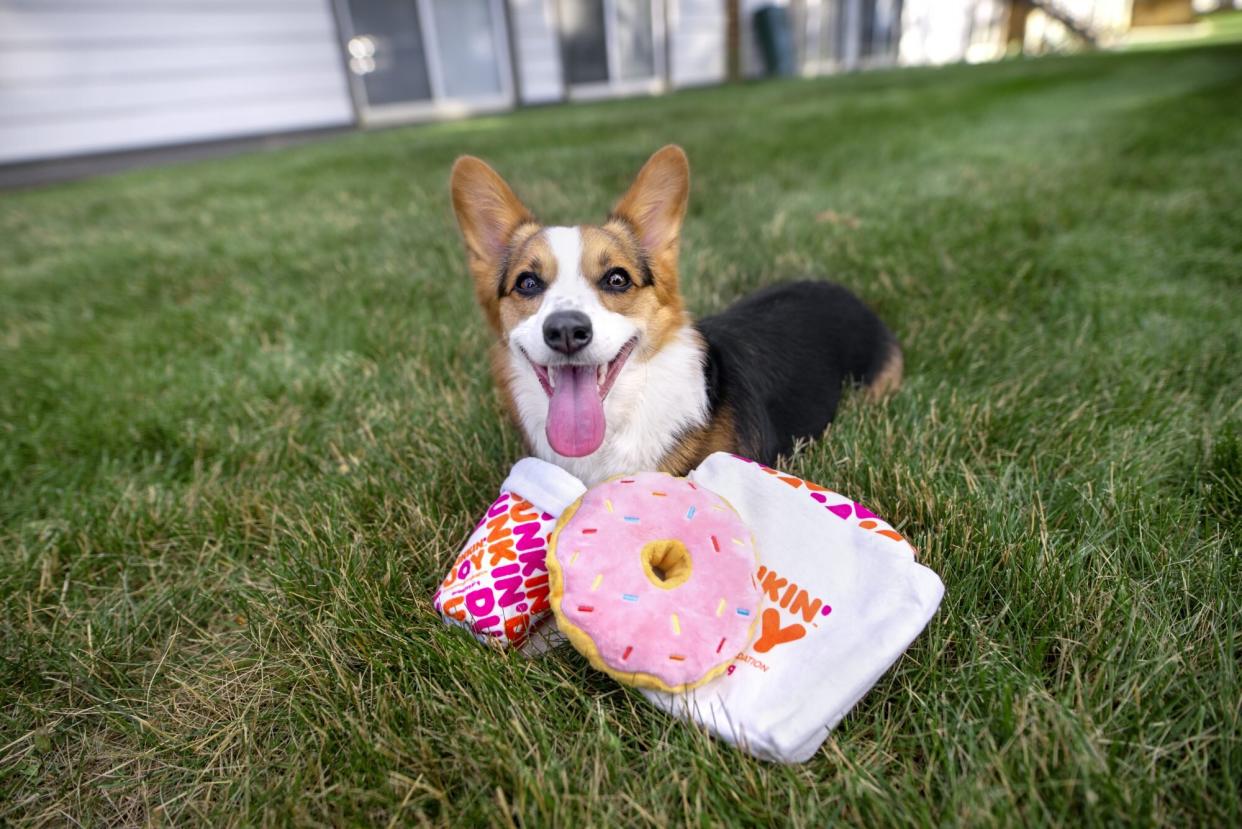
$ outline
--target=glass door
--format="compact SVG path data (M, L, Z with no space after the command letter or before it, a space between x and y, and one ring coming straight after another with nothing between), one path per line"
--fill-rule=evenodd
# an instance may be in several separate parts
M388 0L349 0L348 6L353 35L347 40L348 66L356 84L361 86L366 104L370 107L430 100L432 96L419 14L415 2L395 3Z
M504 84L496 46L496 33L503 23L494 18L490 0L432 0L431 7L435 21L435 28L445 97L458 100L494 99L504 94Z
M604 0L560 0L559 5L562 46L564 53L564 68L567 84L572 87L581 87L585 85L607 84L609 77L607 39L605 23Z
M651 79L656 75L654 40L654 24L652 10L652 0L613 0L615 23L615 33L617 74L622 81L639 81Z
M804 11L802 50L802 74L815 75L831 73L838 69L841 53L841 47L838 41L842 30L843 0L807 0Z
M345 43L351 86L363 121L372 124L508 108L514 101L502 0L337 0L338 19Z
M592 98L656 91L661 87L663 55L655 46L660 42L662 10L658 0L557 0L562 41L564 71L571 98Z

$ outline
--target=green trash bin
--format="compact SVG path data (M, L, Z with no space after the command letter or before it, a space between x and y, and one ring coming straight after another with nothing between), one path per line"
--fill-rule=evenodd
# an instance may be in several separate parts
M754 30L763 56L766 74L770 76L790 76L795 74L795 57L792 30L788 11L785 7L770 5L761 8L754 12L753 17Z

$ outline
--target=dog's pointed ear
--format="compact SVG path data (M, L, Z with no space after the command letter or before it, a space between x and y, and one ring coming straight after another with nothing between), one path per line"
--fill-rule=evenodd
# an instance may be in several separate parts
M486 271L493 271L500 263L515 230L522 225L536 220L498 173L480 159L470 156L462 156L454 163L450 179L453 208L470 256L472 269L479 267Z
M667 145L653 154L643 166L632 185L614 208L613 215L628 223L637 234L641 246L650 254L676 253L680 230L687 206L689 191L689 163L685 153L678 145Z

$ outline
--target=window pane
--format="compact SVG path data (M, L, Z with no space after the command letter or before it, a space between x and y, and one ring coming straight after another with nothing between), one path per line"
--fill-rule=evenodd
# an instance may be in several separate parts
M502 91L500 68L495 50L494 27L490 0L433 0L433 11L438 38L436 42L441 66L446 97L467 99L499 95Z
M654 77L655 71L651 0L615 0L617 21L616 32L620 75L624 80Z
M857 20L849 14L846 7L848 0L837 0L834 21L834 30L833 34L834 44L834 58L840 62L844 62L848 51L849 25L857 25Z
M559 0L560 21L562 27L566 76L570 84L596 83L608 81L608 65L605 36L603 0Z
M347 0L354 36L347 45L351 71L362 77L368 103L375 105L430 99L431 94L421 29L414 0Z

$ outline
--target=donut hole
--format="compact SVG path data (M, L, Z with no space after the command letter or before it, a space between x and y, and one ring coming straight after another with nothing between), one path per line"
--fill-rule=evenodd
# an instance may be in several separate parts
M689 551L682 541L674 539L651 541L642 548L640 555L645 574L651 583L661 589L673 589L685 583L691 575L692 561Z

